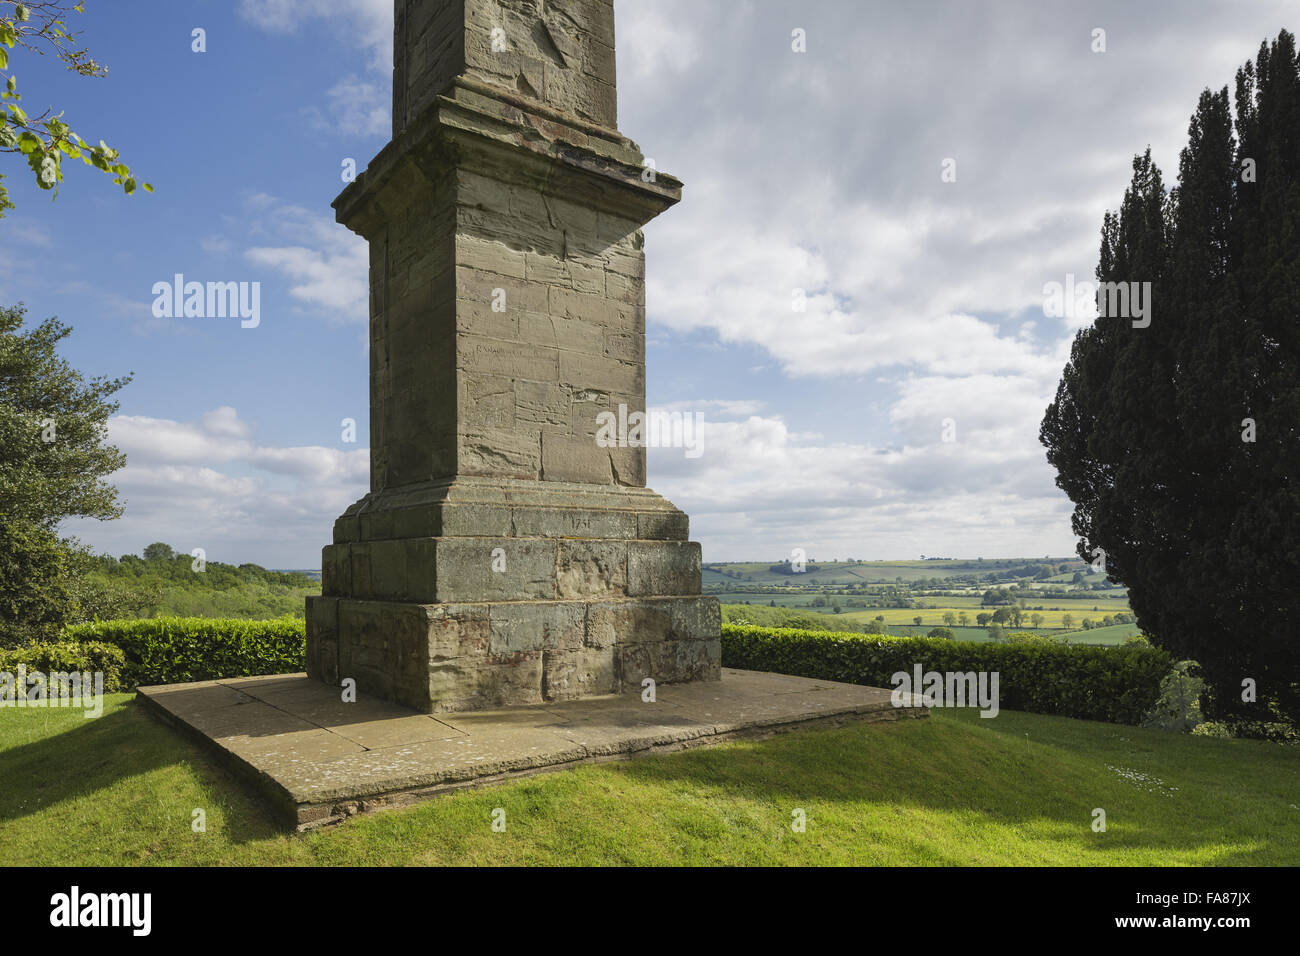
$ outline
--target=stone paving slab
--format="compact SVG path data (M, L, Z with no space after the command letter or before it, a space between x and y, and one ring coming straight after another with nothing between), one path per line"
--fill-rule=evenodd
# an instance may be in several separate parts
M159 716L211 748L262 788L288 822L299 830L336 822L356 813L401 805L458 789L603 760L686 748L812 726L927 716L925 708L894 708L889 690L789 676L723 668L722 680L658 686L655 703L643 702L639 692L485 711L425 715L373 698L344 704L338 690L299 673L138 688L138 700Z

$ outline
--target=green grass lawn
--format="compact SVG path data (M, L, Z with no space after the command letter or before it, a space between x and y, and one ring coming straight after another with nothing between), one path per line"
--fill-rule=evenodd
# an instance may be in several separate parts
M433 800L415 807L355 819L335 828L297 836L277 829L250 790L230 777L190 743L143 713L128 695L111 695L102 718L88 721L76 711L0 709L0 844L5 865L256 864L925 864L1122 865L1300 864L1300 751L1276 745L1176 735L1142 729L1003 711L997 719L982 719L974 712L942 712L927 720L800 732L776 738L586 767ZM807 812L807 832L793 833L789 823L796 807ZM497 806L506 810L506 832L493 833L490 816ZM193 809L207 812L207 833L191 832ZM1107 811L1107 832L1091 831L1094 807Z

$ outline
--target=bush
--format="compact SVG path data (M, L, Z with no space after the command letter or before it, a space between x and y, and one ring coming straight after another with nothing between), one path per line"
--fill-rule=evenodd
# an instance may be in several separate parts
M28 672L39 671L47 675L62 672L101 672L104 676L104 692L115 692L128 689L123 680L125 656L121 648L101 641L36 642L9 650L0 649L0 672L15 673L21 664Z
M127 687L302 671L305 658L305 622L289 618L260 621L196 618L157 618L153 619L103 621L69 626L63 630L63 641L103 641L119 646L125 654L124 682Z
M1195 661L1180 661L1161 681L1159 698L1143 722L1143 726L1184 733L1191 732L1202 720L1200 699L1204 689L1204 681L1198 675L1199 668Z
M722 621L746 625L770 627L793 628L807 630L832 630L827 624L827 617L820 613L802 611L790 608L739 604L722 604L721 609Z
M950 640L954 639L954 633L949 627L936 627L927 632L927 637L937 639L941 639Z
M974 643L931 638L896 638L722 625L723 666L892 688L891 675L920 664L925 672L998 672L1001 708L1128 724L1140 723L1159 698L1161 680L1174 666L1170 654L1155 648L1128 645L1115 647L1025 643Z
M6 514L0 522L0 647L16 648L37 640L53 640L69 616L75 604L70 595L68 585L74 558L73 550L53 532L33 522L14 519Z
M1010 644L1028 644L1045 645L1058 643L1055 638L1050 637L1031 632L1020 631L1014 632L1006 636L1006 642Z
M1191 732L1193 735L1220 738L1230 738L1234 737L1233 729L1228 723L1219 721L1203 721L1192 728Z

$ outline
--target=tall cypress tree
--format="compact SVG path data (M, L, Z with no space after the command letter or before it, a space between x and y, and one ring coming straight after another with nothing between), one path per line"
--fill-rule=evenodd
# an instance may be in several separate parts
M1082 556L1092 561L1101 548L1109 578L1127 584L1138 622L1156 643L1202 664L1210 693L1209 710L1217 716L1263 721L1276 711L1300 721L1300 386L1300 67L1293 35L1284 31L1236 74L1235 132L1227 88L1201 95L1179 163L1178 186L1166 195L1149 151L1135 160L1133 179L1118 213L1104 216L1097 277L1100 282L1151 282L1151 325L1138 329L1127 316L1104 314L1078 334L1054 401L1045 414L1040 436L1058 473L1057 482L1075 504L1073 523ZM1257 687L1258 702L1243 701L1243 680Z

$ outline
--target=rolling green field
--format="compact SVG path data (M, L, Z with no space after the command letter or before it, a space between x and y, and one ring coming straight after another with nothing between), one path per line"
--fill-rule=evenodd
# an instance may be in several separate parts
M456 794L299 836L276 828L254 795L191 743L142 712L128 695L110 695L103 718L89 721L73 710L0 710L0 837L5 865L1066 865L1299 865L1300 861L1300 764L1293 748L1253 741L1216 739L1007 711L990 721L971 711L936 711L930 719L797 732L765 740L593 765ZM796 808L807 813L807 832L794 834L789 823ZM1107 830L1093 833L1090 825L1095 807L1107 811ZM506 832L492 832L490 815L498 807L506 810ZM190 828L195 807L206 810L206 833Z
M178 554L167 545L159 543L149 547L159 551L153 557L100 555L94 558L83 579L89 587L105 596L109 606L95 607L82 620L165 616L267 619L287 615L304 618L306 597L321 594L321 580L299 572L274 572L253 564L233 565L211 560L199 566L190 554Z
M1020 627L1007 626L1004 630L1011 632L1027 632L1081 644L1118 645L1141 632L1135 623L1088 629L1037 628L1027 625ZM724 621L743 622L772 627L797 627L800 625L766 618L761 606L756 614L752 606L724 604ZM858 632L872 617L854 619L854 614L822 614L817 619L825 629ZM950 626L954 640L982 643L991 641L987 626ZM945 625L925 625L916 627L909 618L904 622L886 624L892 636L926 636L932 627Z
M981 595L947 596L912 595L916 600L935 606L923 608L849 608L846 603L853 595L825 594L810 592L782 594L723 591L716 593L722 603L745 603L766 605L774 601L777 606L831 613L830 603L840 603L843 614L885 614L887 623L892 623L889 614L904 615L909 623L914 615L924 615L927 623L935 616L940 624L945 610L957 613L964 611L973 619L975 614L997 608L981 606ZM1124 596L1109 598L1100 596L1083 598L1049 598L1029 597L1026 602L1031 611L1041 605L1043 614L1051 626L1060 626L1059 618L1067 613L1072 615L1076 623L1084 617L1097 618L1131 610ZM825 597L828 607L812 607L812 601L819 596Z
M936 627L951 627L957 640L989 641L986 626L976 624L978 614L993 614L1009 598L1024 611L1020 625L1003 622L1005 628L1092 644L1118 644L1140 632L1132 622L1102 626L1103 618L1132 614L1125 589L1111 585L1093 588L1105 579L1078 559L939 560L809 563L807 571L794 575L775 565L755 562L705 565L704 574L705 593L715 594L724 605L785 609L801 615L820 614L828 628L860 632L879 617L893 635L924 634ZM984 604L985 593L991 589L1005 589L1002 604ZM1069 570L1043 577L1043 571L1068 566ZM776 621L763 621L769 626L782 626ZM944 615L952 615L954 623L946 623ZM1084 629L1085 619L1094 626Z
M814 607L804 603L785 603L778 601L776 606L806 614L821 614L827 628L860 631L874 619L882 616L891 633L902 634L910 629L921 636L936 626L950 627L958 640L987 641L987 628L974 625L976 614L994 610L980 607L977 599L971 604L948 604L938 608L893 608L845 609L837 614L829 607ZM1139 633L1139 628L1133 623L1081 629L1082 622L1086 617L1098 622L1105 616L1128 610L1127 602L1117 601L1111 603L1062 601L1052 605L1060 610L1028 611L1023 626L1007 628L1056 637L1065 637L1078 642L1100 644L1117 644ZM770 606L766 600L753 600L756 595L726 594L718 596L724 605L738 609ZM944 613L959 614L964 611L967 615L968 625L947 625L944 621ZM1033 626L1028 614L1042 614L1041 626ZM1072 626L1066 629L1064 621L1066 614L1072 615ZM917 616L922 619L919 626L914 623Z
M725 585L739 580L747 584L834 584L849 585L866 582L885 583L899 581L908 582L958 574L984 574L1020 566L1031 560L1041 560L1048 564L1078 560L1074 558L1054 558L1050 559L1019 559L979 561L971 560L941 561L876 561L856 563L810 562L810 570L797 576L770 571L773 562L738 562L704 567L704 585ZM741 577L721 573L717 567L724 567Z
M1135 624L1085 630L1072 630L1024 627L1006 627L1007 632L1027 632L1080 644L1111 645L1123 644L1129 637L1137 635L1140 631ZM951 627L954 640L980 643L991 642L987 627ZM926 636L929 626L919 628L911 627L916 636ZM907 627L890 627L890 634L907 634Z
M882 615L887 625L913 625L917 616L921 617L921 626L928 628L944 625L944 614L948 612L959 614L964 610L967 614L969 622L972 626L978 613L992 612L996 608L980 607L977 603L973 605L946 604L937 608L891 608L845 609L837 615L829 608L805 608L810 612L831 613L838 620L851 621L859 626ZM1073 609L1065 603L1051 606L1063 608L1058 611L1025 611L1026 615L1040 613L1043 617L1042 627L1052 629L1064 628L1063 618L1067 613L1072 616L1075 629L1085 617L1099 621L1104 615L1112 615L1118 611L1128 611L1126 602L1118 602L1117 606L1100 605L1100 610L1092 611L1093 604L1088 604L1086 608Z

